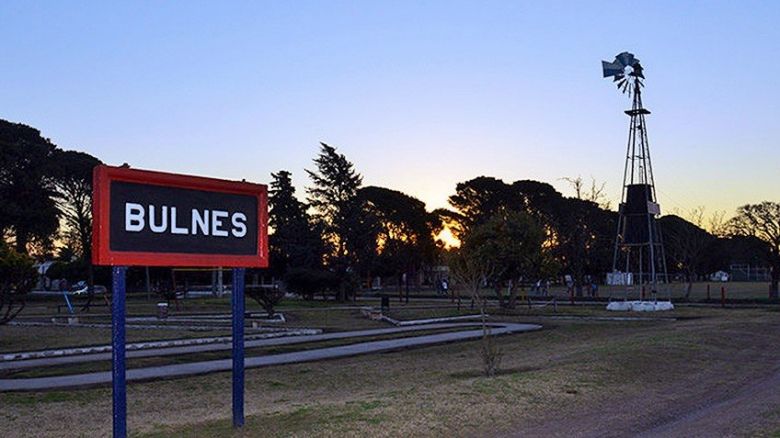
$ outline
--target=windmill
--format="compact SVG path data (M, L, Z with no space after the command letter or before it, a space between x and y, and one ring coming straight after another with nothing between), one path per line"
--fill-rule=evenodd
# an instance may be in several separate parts
M616 238L613 256L613 272L608 277L608 283L626 285L625 302L634 283L641 288L641 301L633 303L646 307L642 310L658 310L659 286L668 284L668 277L661 231L656 219L660 214L660 207L657 200L645 118L651 112L643 107L641 91L644 86L644 70L637 58L629 52L624 52L617 55L613 62L602 61L603 76L607 78L611 77L619 90L628 95L632 100L632 109L624 111L630 118L630 126L623 177L623 185ZM671 302L666 302L662 308L671 308Z

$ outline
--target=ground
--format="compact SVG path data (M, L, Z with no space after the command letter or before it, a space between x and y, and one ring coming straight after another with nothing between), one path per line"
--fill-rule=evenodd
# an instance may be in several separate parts
M502 337L497 340L502 352L501 372L494 378L482 377L477 341L295 365L251 369L246 372L246 427L235 433L230 426L230 373L131 384L128 388L129 427L134 436L502 436L612 436L645 434L649 436L780 436L780 349L777 345L780 312L770 308L741 309L683 308L659 316L678 318L646 321L606 321L587 318L608 315L598 307L561 307L557 313L548 308L494 314L493 319L542 323L542 331ZM69 391L0 394L0 436L105 436L111 432L110 388L87 388ZM327 322L329 331L378 324L361 318L354 310L321 308L288 310L295 321L312 325ZM416 317L457 313L455 309L394 310L394 317ZM62 340L74 335L39 328L27 332L28 340L43 336ZM0 348L8 352L7 338L19 328L1 327Z

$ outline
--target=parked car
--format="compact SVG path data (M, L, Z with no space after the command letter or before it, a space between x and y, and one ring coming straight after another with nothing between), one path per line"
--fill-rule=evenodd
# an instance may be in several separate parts
M83 281L79 281L71 286L69 292L71 295L78 296L84 296L88 295L89 289L87 282L82 280ZM101 285L94 285L94 294L97 295L101 294L105 294L107 291L106 287Z

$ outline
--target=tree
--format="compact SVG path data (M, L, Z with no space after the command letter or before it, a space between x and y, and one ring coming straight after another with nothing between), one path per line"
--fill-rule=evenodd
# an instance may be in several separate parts
M33 265L33 260L29 257L10 248L0 239L0 325L5 324L13 319L25 306L25 297L34 286L37 278L37 273Z
M695 208L689 214L690 221L675 215L668 215L659 219L659 224L663 233L666 253L668 260L672 262L672 267L684 274L687 284L684 298L689 299L692 290L693 284L701 273L705 272L708 250L715 243L715 237L703 229L704 217L704 208Z
M372 245L367 246L374 255L369 271L381 274L401 275L405 272L407 280L427 265L431 265L435 259L437 249L434 239L435 228L440 228L438 216L427 212L422 201L395 190L379 187L371 186L360 189L359 194L367 212L374 219L366 221L373 224L373 232Z
M497 256L495 248L498 244L494 240L496 236L490 224L485 224L472 228L467 236L465 236L460 247L450 252L448 263L451 272L458 283L466 288L472 300L478 304L480 312L483 332L482 341L480 345L480 354L486 376L490 377L494 375L498 368L501 356L501 352L492 340L487 322L485 309L486 305L486 298L482 291L483 286L494 280L501 275L503 269Z
M269 287L262 285L245 285L245 294L257 302L266 312L269 319L275 315L275 306L281 301L284 296L284 292L279 287Z
M272 174L272 178L269 201L269 224L273 232L269 237L270 251L270 264L271 272L282 277L291 268L320 268L322 264L323 249L320 235L306 212L307 206L296 198L290 172L283 170Z
M471 180L457 184L455 194L449 197L449 203L456 210L457 214L451 216L452 221L451 226L453 233L457 238L462 240L471 228L486 222L502 208L517 208L520 200L515 197L511 187L499 179L485 176L481 176Z
M58 195L56 199L58 208L65 227L63 235L65 243L79 259L74 261L77 265L86 266L86 272L88 288L88 296L83 308L88 311L94 297L94 275L91 261L92 247L92 183L94 167L101 163L97 158L86 153L75 151L63 151L56 148L52 158L56 164L53 168L52 172L55 189Z
M354 271L358 262L358 255L371 236L371 224L367 223L362 204L358 196L358 191L362 183L362 176L356 172L352 163L333 147L321 142L320 153L314 161L317 170L306 170L313 183L307 190L309 204L314 210L315 221L322 229L325 243L328 247L325 259L341 281L338 298L342 302L348 295L353 293L355 288Z
M732 233L736 235L755 237L765 244L766 258L771 270L771 281L769 293L770 298L774 299L778 298L778 284L780 280L780 203L766 201L759 204L750 204L739 207L737 214L730 222Z
M516 304L517 294L517 287L524 281L537 278L544 269L546 262L543 246L544 238L544 232L531 216L525 213L508 210L501 210L485 223L477 227L467 239L468 246L465 250L475 252L493 267L493 277L484 279L493 284L500 306L514 308ZM504 296L503 291L505 286L508 290L508 296Z
M75 254L81 258L87 260L91 257L92 213L92 180L93 168L102 162L93 156L86 153L74 151L64 151L56 149L52 158L56 164L52 170L54 186L58 194L57 199L57 204L66 228L64 235L66 241Z
M15 243L15 250L20 253L28 253L28 246L33 243L43 250L48 250L57 231L59 212L55 203L56 195L52 173L56 146L41 136L39 131L26 125L0 120L0 230L4 238L12 237Z
M549 184L531 180L520 180L508 185L499 179L483 176L457 185L456 194L450 197L450 203L456 211L452 212L438 212L439 216L454 230L456 237L462 240L473 227L483 224L503 209L526 213L532 217L545 233L544 247L549 250L547 254L560 268L573 275L578 295L582 295L582 285L586 275L601 276L610 269L615 230L616 214L587 199L592 198L603 202L602 188L594 182L588 194L580 178L573 180L576 192L581 199L564 197Z
M317 225L313 223L307 212L307 205L296 198L290 172L282 170L272 174L272 178L269 201L269 223L272 233L269 237L270 255L269 272L284 279L287 290L300 294L307 299L311 299L319 286L323 290L326 286L307 279L316 279L325 275L322 265L324 250L321 234ZM269 314L273 314L273 308L283 296L277 291L260 287L247 292L249 296L257 301Z
M585 276L599 276L608 271L612 260L612 246L614 239L616 217L615 213L602 210L594 202L573 198L561 198L554 206L551 241L553 246L552 251L564 271L572 274L575 285L577 296L581 296Z
M605 192L606 183L598 184L595 179L596 178L591 177L591 183L589 188L585 188L585 183L580 175L575 178L567 177L561 178L565 181L568 182L574 191L576 199L585 200L593 202L600 206L602 209L609 210L611 206L611 202L607 198Z

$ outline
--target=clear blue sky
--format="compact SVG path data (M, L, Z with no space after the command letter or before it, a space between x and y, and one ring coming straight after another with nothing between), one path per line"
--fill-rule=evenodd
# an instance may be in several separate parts
M666 212L702 205L731 213L738 204L780 199L780 95L777 74L780 69L780 1L683 2L417 1L136 2L4 1L0 5L0 117L34 126L63 148L84 150L111 164L130 163L133 167L268 182L272 171L290 169L300 190L309 182L305 174L321 140L336 146L354 162L368 184L392 187L419 197L432 207L444 206L456 183L485 173L510 181L529 178L547 181L567 193L567 185L560 178L580 175L606 182L611 197L618 197L629 120L622 112L630 102L601 77L600 62L628 49L642 60L648 78L644 104L651 110L649 133L661 205Z

